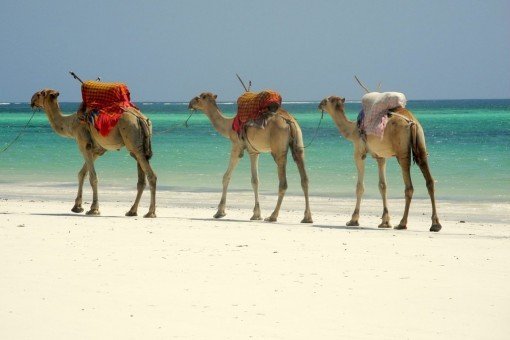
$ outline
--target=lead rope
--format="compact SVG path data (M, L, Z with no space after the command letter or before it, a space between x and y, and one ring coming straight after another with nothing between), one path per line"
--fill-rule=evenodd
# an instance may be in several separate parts
M324 110L322 110L321 113L321 117L315 131L314 136L313 136L311 141L305 146L302 148L308 148L315 140L317 136L319 128L320 128L321 123L323 119L324 114Z
M166 133L169 132L173 131L183 126L185 126L187 129L189 126L188 122L192 116L194 112L195 111L191 111L191 112L187 119L182 124L178 124L162 131L154 132L153 131L153 135Z
M21 136L29 125L37 110L33 109L32 112L32 114L30 118L26 124L14 139L5 147L0 151L0 153L2 153L8 150Z

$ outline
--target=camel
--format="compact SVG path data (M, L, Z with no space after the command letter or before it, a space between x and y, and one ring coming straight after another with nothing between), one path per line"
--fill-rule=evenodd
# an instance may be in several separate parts
M246 134L246 139L241 138L232 127L234 117L225 117L221 112L216 103L217 95L210 93L202 93L190 101L188 108L192 110L199 110L204 112L210 120L214 128L224 137L231 141L231 152L229 165L223 177L223 184L221 200L214 218L221 218L226 215L225 210L227 190L232 174L245 150L249 153L251 165L251 182L255 197L255 203L251 220L261 220L258 190L258 159L260 153L271 153L278 169L279 185L277 204L273 212L265 221L272 222L277 221L280 209L287 187L286 171L287 155L290 146L291 152L300 174L302 188L305 198L305 212L301 223L313 223L309 204L308 191L308 178L304 163L304 151L302 133L299 125L295 119L283 109L279 108L277 114L269 118L265 128L247 127Z
M347 226L359 226L359 216L361 200L364 190L364 163L367 153L371 154L376 160L378 164L379 180L379 188L383 203L382 223L377 227L382 228L391 228L390 219L387 206L386 187L386 158L396 157L401 168L405 187L405 207L404 214L399 224L395 229L407 229L407 224L409 209L414 190L410 176L411 155L423 174L432 204L432 225L429 231L438 232L442 227L437 216L434 192L434 181L430 172L423 128L411 112L404 108L400 107L390 110L398 115L391 115L384 131L383 138L371 135L366 135L366 142L362 139L356 123L347 118L344 111L345 98L331 96L322 100L318 107L319 110L326 111L331 116L338 128L341 135L354 144L354 159L358 175L356 190L357 199L355 209Z
M148 161L152 153L150 146L150 139L151 131L145 117L137 110L133 108L127 109L107 137L102 137L94 127L79 120L78 114L63 115L59 107L58 100L59 92L51 89L46 89L33 94L31 101L31 107L41 108L45 111L51 126L56 133L61 136L75 139L82 154L85 162L78 174L78 193L72 211L76 213L83 212L82 203L82 190L85 177L88 172L93 194L93 201L87 215L100 215L98 198L97 177L93 162L108 150L117 150L125 146L130 153L137 161L138 174L137 193L134 203L125 216L137 216L138 205L146 185L146 176L150 185L151 197L149 211L144 217L156 217L155 211L156 175Z

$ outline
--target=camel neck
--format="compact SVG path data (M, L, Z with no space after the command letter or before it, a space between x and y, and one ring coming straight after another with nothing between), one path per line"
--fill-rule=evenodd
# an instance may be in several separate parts
M207 116L211 122L214 128L224 137L229 138L232 128L233 118L229 118L224 116L221 112L218 107L216 106L205 109L204 112Z
M339 109L341 110L336 110L332 113L328 112L336 124L339 131L343 137L349 140L353 141L357 132L357 128L356 123L351 121L347 118L343 109Z
M72 127L76 120L76 114L64 116L60 110L58 102L54 102L52 103L44 105L44 110L47 116L51 126L56 133L61 136L73 138L74 136Z

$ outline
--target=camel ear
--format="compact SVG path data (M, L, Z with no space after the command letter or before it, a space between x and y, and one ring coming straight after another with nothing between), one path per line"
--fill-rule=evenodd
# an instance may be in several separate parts
M214 97L215 101L217 99L217 95L215 93Z
M40 92L41 97L42 96L46 96L46 92L47 91L43 90L41 91Z

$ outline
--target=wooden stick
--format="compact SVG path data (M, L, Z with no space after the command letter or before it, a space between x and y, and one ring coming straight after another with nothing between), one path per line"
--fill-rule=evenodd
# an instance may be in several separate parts
M242 85L245 91L245 92L249 92L249 89L247 88L242 80L238 74L236 73L237 78L238 78Z
M367 87L363 84L362 83L358 78L356 75L354 76L359 85L367 92L365 93L369 93L370 92Z
M72 77L73 75L74 79L78 80L82 85L83 83L83 82L74 72L70 71L69 72L71 75Z

